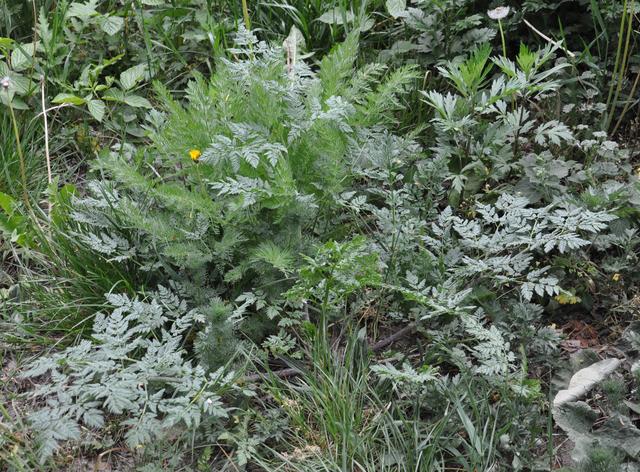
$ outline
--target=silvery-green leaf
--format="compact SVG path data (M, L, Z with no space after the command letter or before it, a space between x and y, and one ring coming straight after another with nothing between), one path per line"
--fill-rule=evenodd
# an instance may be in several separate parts
M345 11L338 7L336 7L326 12L318 18L318 21L328 24L342 25L346 23L351 23L355 19L354 14L350 11Z
M631 402L626 400L623 400L623 402L629 409L635 413L640 415L640 404Z
M374 20L370 18L368 18L364 21L363 21L359 28L361 32L365 32L370 30L375 24Z
M76 2L72 3L67 11L66 16L67 18L71 17L75 17L83 19L89 18L89 17L98 13L96 10L97 0L90 0L85 3L80 3Z
M406 0L386 0L386 6L387 10L393 18L398 18L406 15Z

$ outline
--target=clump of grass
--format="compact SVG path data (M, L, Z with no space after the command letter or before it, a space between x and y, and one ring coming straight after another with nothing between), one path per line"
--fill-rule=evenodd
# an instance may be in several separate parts
M433 470L443 466L447 439L443 432L450 418L450 413L428 422L422 421L417 412L414 416L387 398L382 398L370 369L372 365L364 331L347 328L341 337L343 344L332 342L326 332L315 331L310 340L305 367L296 364L299 374L289 380L267 375L265 389L285 413L290 423L283 443L270 449L270 458L258 458L258 463L268 471L275 471L285 467L301 472L311 470L370 470L393 471Z
M619 453L610 449L601 447L596 447L589 451L589 457L579 463L578 472L617 472L621 470L622 463L622 459Z
M619 97L627 77L631 57L632 45L631 41L633 28L633 23L635 16L635 0L624 0L618 35L618 42L616 51L614 67L611 76L611 80L606 104L607 110L605 117L604 129L609 130L611 126L617 107ZM613 131L617 130L622 120L628 109L628 105L624 107ZM637 80L632 89L632 93L628 100L633 100L633 93L637 84Z

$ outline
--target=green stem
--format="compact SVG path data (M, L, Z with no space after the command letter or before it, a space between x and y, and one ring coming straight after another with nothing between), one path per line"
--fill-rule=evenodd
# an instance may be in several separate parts
M501 21L502 20L498 19L499 28L501 36L502 46L503 51L503 55L506 59L507 56L506 47L505 37Z
M13 128L17 146L17 150L19 158L20 170L23 195L23 199L27 209L31 210L31 206L29 200L27 183L26 172L26 167L24 155L21 143L19 130L17 124L17 120L12 105L11 99L7 91L7 101L10 112Z
M638 84L640 80L640 71L638 71L628 98L623 109L611 134L613 136L615 135L618 129L622 123L624 117L629 109L635 95L635 92L637 88Z
M609 130L613 119L613 115L622 87L627 69L629 57L630 56L629 52L631 33L633 26L633 22L635 7L635 0L632 0L630 8L628 12L628 23L626 29L626 35L624 49L620 66L618 73L618 79L614 97L611 103L611 109L607 117L607 121L605 130ZM621 30L621 36L623 33Z
M623 6L623 12L621 18L619 32L618 43L617 47L615 60L613 73L606 104L606 110L607 115L604 124L606 130L608 127L609 115L611 115L612 111L610 108L611 103L616 84L615 82L615 78L617 74L620 63L625 24L625 21L627 9L627 0L625 0Z
M141 1L137 2L140 25L142 30L144 42L145 44L147 64L149 74L150 78L154 76L154 71L152 61L152 52L150 36L145 22L143 6Z
M245 27L248 31L251 30L251 25L248 8L247 0L242 0L242 5L243 15L245 26Z

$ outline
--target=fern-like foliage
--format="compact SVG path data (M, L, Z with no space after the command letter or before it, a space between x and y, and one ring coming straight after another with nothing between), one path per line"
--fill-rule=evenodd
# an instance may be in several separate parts
M61 442L81 439L83 430L95 432L110 422L116 422L124 429L126 444L132 448L139 448L181 428L196 428L202 423L220 420L228 417L228 407L222 402L221 393L228 388L234 374L220 370L208 374L203 366L192 363L185 349L185 342L190 330L204 321L203 314L190 308L171 291L161 286L147 301L113 293L106 296L112 312L96 314L91 338L65 350L37 359L24 374L25 378L47 376L48 381L39 385L32 394L44 402L43 407L32 414L29 419L39 445L39 454L43 462L55 452Z
M598 233L606 229L609 222L617 218L605 212L593 212L569 205L554 205L538 208L529 208L530 202L525 198L505 194L500 196L494 205L477 204L476 210L478 218L463 219L454 215L449 207L438 217L438 223L432 223L432 234L424 238L434 257L445 256L457 275L467 278L488 277L496 287L505 284L518 284L523 298L528 301L536 294L541 296L558 294L560 290L557 279L549 274L551 267L547 266L532 267L536 254L546 254L556 250L560 253L579 249L590 244L585 235Z

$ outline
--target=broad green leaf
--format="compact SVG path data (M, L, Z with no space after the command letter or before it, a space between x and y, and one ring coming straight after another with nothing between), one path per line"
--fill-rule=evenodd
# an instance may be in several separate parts
M387 10L393 18L398 18L405 15L406 9L406 0L386 0L386 6Z
M23 71L31 65L34 52L35 48L34 43L24 43L26 44L16 45L11 54L11 63L13 70L18 71Z
M139 82L144 78L145 73L146 69L146 65L142 64L139 64L124 71L120 74L120 79L121 87L125 90L129 90L133 88Z
M102 96L103 100L120 102L124 102L125 98L125 95L123 91L119 89L115 88L114 88L105 92Z
M94 118L99 122L103 119L106 109L105 103L101 100L97 99L93 99L88 101L87 105L89 111Z
M141 0L142 4L150 6L161 6L165 4L166 3L165 0Z
M9 107L9 103L13 109L20 110L25 110L29 109L28 105L21 99L17 97L12 93L8 95L5 93L0 93L0 102Z
M152 108L151 104L146 98L136 95L128 95L124 97L124 102L133 107Z
M15 204L15 200L9 195L5 193L1 192L0 193L0 208L6 213L10 215L13 211Z
M4 37L0 37L0 48L5 49L11 49L14 43L14 40L10 38Z
M101 17L99 21L102 30L109 35L112 36L119 32L123 28L124 24L124 20L122 17L110 15Z
M8 76L10 80L10 84L9 89L10 95L17 94L22 96L26 95L31 92L35 88L35 84L28 78L20 74L15 72L8 69L8 67L3 67L4 63L0 62L0 77Z
M85 99L72 94L65 93L61 93L55 96L51 103L66 104L82 105L87 102Z
M354 14L350 11L345 11L338 7L336 7L326 12L318 18L318 21L328 24L343 25L343 24L353 22L354 18Z

